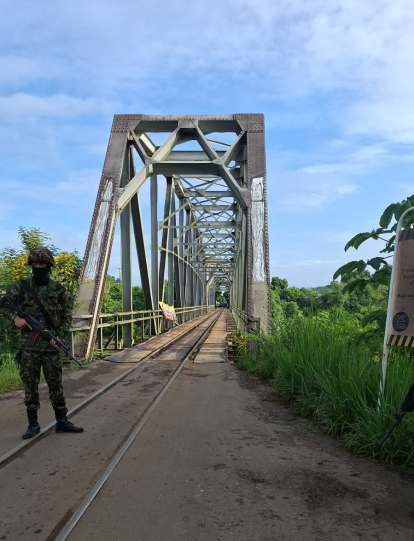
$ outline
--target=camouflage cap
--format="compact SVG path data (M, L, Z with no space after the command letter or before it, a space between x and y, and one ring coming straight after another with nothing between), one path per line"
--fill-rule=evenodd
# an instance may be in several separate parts
M53 267L55 266L54 258L52 252L48 248L44 247L36 247L31 250L28 256L28 265L33 265L31 264L35 262L48 264Z

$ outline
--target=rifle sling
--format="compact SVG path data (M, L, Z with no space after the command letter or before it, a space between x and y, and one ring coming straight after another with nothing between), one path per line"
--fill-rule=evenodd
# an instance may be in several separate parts
M56 333L58 333L57 332L51 319L48 313L41 302L35 290L29 285L27 281L23 280L21 282L22 287L26 290L36 303L42 314L45 319L47 325Z

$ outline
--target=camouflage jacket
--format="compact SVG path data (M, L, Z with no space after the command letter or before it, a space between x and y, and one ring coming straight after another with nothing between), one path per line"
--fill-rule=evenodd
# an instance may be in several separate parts
M25 281L29 284L30 288L35 290L54 327L52 331L36 302L25 289L21 280L15 283L6 291L6 296L16 304L20 305L24 305L24 309L32 316L45 325L52 333L57 332L58 336L64 340L70 327L72 315L72 305L69 293L60 283L50 280L46 286L36 286L31 278ZM47 340L41 336L35 337L28 328L24 328L21 332L19 340L19 349L38 351L54 351ZM12 320L17 316L13 315Z

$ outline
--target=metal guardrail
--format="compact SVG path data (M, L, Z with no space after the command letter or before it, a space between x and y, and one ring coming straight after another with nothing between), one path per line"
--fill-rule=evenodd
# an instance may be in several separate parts
M238 331L243 332L241 333L258 334L260 331L260 318L256 318L249 315L235 306L230 306L230 309L236 322L237 327Z
M122 331L122 326L127 324L135 326L132 345L142 342L153 336L158 335L172 327L172 323L164 318L162 311L161 309L153 311L149 310L109 313L104 313L100 314L97 329L97 347L103 355L105 350L115 351L123 348ZM200 305L200 306L177 308L175 311L179 325L180 324L213 310L215 305ZM73 335L76 333L81 333L90 329L88 325L69 329L69 338L70 348L73 355ZM74 317L73 319L83 321L93 319L92 315L86 314ZM104 337L105 329L112 331ZM111 321L106 321L110 318L114 319ZM110 347L112 343L114 347Z

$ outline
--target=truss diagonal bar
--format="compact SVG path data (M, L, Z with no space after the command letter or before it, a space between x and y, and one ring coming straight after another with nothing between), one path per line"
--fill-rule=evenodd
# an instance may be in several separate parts
M151 237L150 241L151 245L151 284L155 308L156 311L159 307L159 283L158 285L159 277L158 246L158 232L157 228L158 220L158 177L154 174L150 180L150 213L151 233ZM158 325L154 321L154 332L158 334Z
M145 307L148 310L154 310L154 305L150 280L150 276L147 261L145 240L142 216L138 193L136 193L131 200L131 210L134 233L140 273L141 279L141 283L144 297Z
M174 255L173 264L173 268L174 290L173 301L174 305L180 308L181 306L181 294L180 271L179 264L180 264L178 252L178 246L175 244L177 235L177 230L173 228L171 237L169 237L169 244L168 249L173 251ZM172 214L170 225L176 226L175 199L173 196L172 201L171 215ZM169 277L169 289L172 282Z
M243 140L245 136L244 132L243 132L241 133L240 133L236 140L225 154L222 159L222 162L224 166L228 166L235 158L240 151L240 150L243 146Z
M159 300L164 301L165 274L166 254L165 250L167 247L168 238L171 237L172 239L172 231L169 230L169 228L164 228L162 231L161 247L165 251L161 251L160 255L159 272ZM163 223L169 220L170 216L171 205L172 195L172 178L167 176L166 183L166 192L164 208L164 219Z
M132 137L132 142L134 147L142 161L145 165L147 158L148 160L148 155L145 151L141 143L138 139L133 131L130 134L131 139Z
M158 173L154 168L153 163L158 160L164 160L178 142L180 138L180 130L177 128L170 136L165 143L154 152L151 159L153 162L146 165L135 175L124 189L121 194L118 201L118 210L121 211L150 175Z
M245 197L241 191L239 186L236 182L234 178L226 166L220 164L219 170L223 178L230 189L235 199L240 206L243 212L246 213L247 211L248 205L246 201Z

